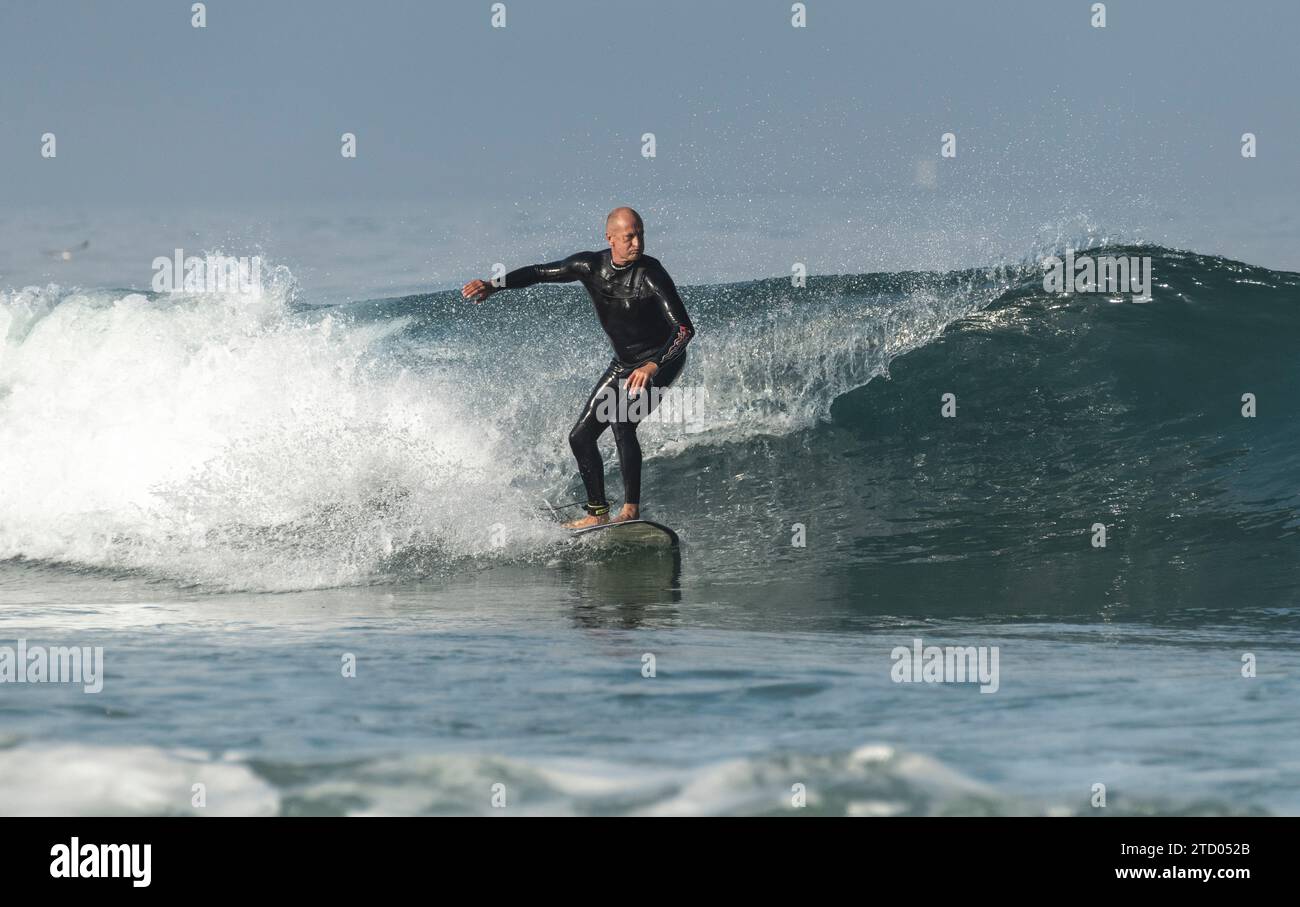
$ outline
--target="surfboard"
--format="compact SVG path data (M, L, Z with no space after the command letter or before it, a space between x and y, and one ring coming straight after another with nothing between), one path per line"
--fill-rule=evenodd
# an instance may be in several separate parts
M679 544L679 539L675 532L667 526L648 520L636 519L602 524L572 531L573 537L586 537L593 541L608 543L667 548L676 548Z

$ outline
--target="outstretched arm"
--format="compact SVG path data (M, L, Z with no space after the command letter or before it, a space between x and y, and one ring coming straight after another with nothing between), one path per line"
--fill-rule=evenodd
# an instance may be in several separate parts
M477 302L481 302L497 291L503 289L520 289L539 283L558 283L575 281L590 273L589 253L577 253L562 260L544 264L526 266L512 271L505 275L503 285L497 286L490 281L474 280L466 284L462 289L463 297Z

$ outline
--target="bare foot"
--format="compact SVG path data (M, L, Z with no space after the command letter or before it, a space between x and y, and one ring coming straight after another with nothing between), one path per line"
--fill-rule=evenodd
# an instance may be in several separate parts
M625 504L617 515L613 517L613 522L619 522L639 519L639 505L633 504Z
M563 524L564 528L575 529L581 529L603 524L609 521L608 515L603 515L597 516L589 515L579 519L569 522Z

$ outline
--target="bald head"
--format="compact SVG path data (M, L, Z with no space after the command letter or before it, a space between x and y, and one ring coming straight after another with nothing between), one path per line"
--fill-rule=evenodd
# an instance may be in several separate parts
M606 238L610 245L613 263L620 266L630 263L640 257L644 247L644 231L642 219L636 211L629 207L618 207L610 212L606 221Z
M617 207L608 214L606 221L606 228L607 234L614 227L623 225L639 227L643 229L643 223L639 214L633 209L629 207Z

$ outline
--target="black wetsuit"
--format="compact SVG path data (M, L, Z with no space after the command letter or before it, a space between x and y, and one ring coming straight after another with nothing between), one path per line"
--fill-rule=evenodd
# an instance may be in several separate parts
M504 287L511 290L536 284L581 281L591 297L603 327L616 354L594 388L569 437L588 495L588 513L607 513L603 464L596 441L607 426L612 425L625 489L624 503L640 504L641 449L636 436L637 422L650 412L656 399L651 387L665 388L675 380L685 363L685 349L695 331L671 279L657 259L643 255L629 265L614 266L610 250L577 253L561 261L521 268L506 274ZM660 368L646 386L647 400L624 411L600 403L619 393L618 385L635 369L649 362L655 362Z

